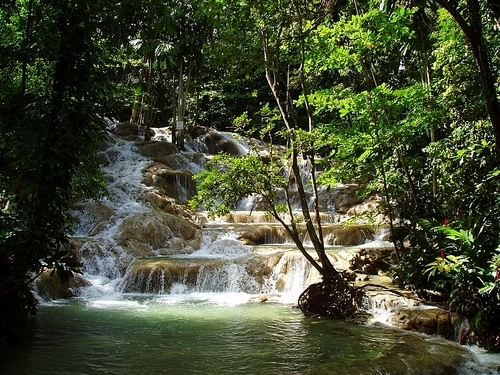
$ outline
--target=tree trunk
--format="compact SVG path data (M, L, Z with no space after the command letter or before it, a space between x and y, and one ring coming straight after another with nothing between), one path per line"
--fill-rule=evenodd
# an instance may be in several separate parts
M278 106L283 120L288 130L290 139L290 146L292 150L291 163L292 161L292 174L295 175L295 180L300 201L300 204L304 218L307 231L321 265L320 267L315 260L306 257L321 274L324 280L327 281L338 279L340 275L338 271L334 268L325 251L324 244L322 236L318 236L315 226L311 216L303 183L300 176L300 168L298 164L299 153L295 144L295 127L293 109L292 103L288 103L288 101L283 99L280 92L277 87L278 80L276 76L280 73L271 68L271 59L268 44L268 36L266 30L263 31L264 50L264 54L266 77L269 86ZM304 255L303 246L299 238L295 243ZM288 86L286 90L288 98L289 90ZM318 222L319 227L322 224Z
M140 110L142 99L141 100L142 96L140 95L136 95L132 108L131 115L129 122L135 124L137 124L139 120Z
M469 43L474 55L482 82L484 99L489 117L493 128L496 147L500 150L500 103L498 99L494 80L483 35L481 11L479 1L477 0L467 0L467 7L470 18L470 23L467 23L464 17L454 5L449 0L433 0L438 4L448 11L460 26L466 37Z

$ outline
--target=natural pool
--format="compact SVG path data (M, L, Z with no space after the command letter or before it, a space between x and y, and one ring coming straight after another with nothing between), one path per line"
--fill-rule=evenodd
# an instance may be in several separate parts
M266 243L263 248L251 248L240 242L234 224L222 223L203 229L201 245L191 252L185 250L188 246L182 238L166 236L172 230L163 222L163 218L140 198L149 188L142 184L142 171L149 161L137 154L133 143L121 140L111 145L105 156L107 162L104 170L109 180L110 198L100 203L106 207L103 222L92 205L83 210L75 241L81 241L80 253L86 286L75 292L80 298L43 303L31 321L25 341L0 355L0 375L155 375L159 374L248 375L301 374L305 375L438 374L500 374L488 367L500 368L499 355L492 355L492 367L468 350L439 338L431 338L376 325L363 326L336 320L306 319L299 310L292 308L298 296L310 283L310 265L301 257L298 261L287 243ZM260 269L255 264L268 264L267 253L271 258L277 253L283 254L268 274L247 271ZM180 245L183 251L169 255L161 251ZM152 249L156 245L152 254L136 254L138 248ZM262 294L274 297L264 303L258 302ZM128 250L121 247L131 238L136 238ZM146 234L140 241L134 235L138 233ZM133 224L124 231L126 221Z
M459 373L482 373L472 371L471 353L455 344L436 338L430 338L381 326L363 326L336 320L320 320L308 319L287 303L247 303L247 294L209 294L149 296L125 295L113 300L73 300L43 304L30 326L30 334L23 344L13 348L1 356L0 374L10 375L101 374L132 375L177 374L311 374L451 374L461 362L465 367Z

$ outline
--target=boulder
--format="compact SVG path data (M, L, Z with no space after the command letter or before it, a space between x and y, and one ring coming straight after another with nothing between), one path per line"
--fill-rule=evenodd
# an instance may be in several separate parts
M255 256L249 259L245 266L246 270L248 274L253 276L259 284L263 284L266 278L267 278L273 273L276 266L283 256L283 252L277 252L271 254L265 255L261 255ZM282 273L281 277L285 276Z
M78 290L91 284L82 276L74 272L73 275L66 284L63 284L57 274L47 269L36 279L35 286L38 295L45 300L52 300L72 297L78 294Z
M120 137L128 139L134 139L137 137L138 133L138 126L129 122L120 122L115 125L113 131L114 134Z
M174 154L178 152L177 147L173 144L169 142L153 141L141 141L136 143L137 148L138 146L139 151L142 156L150 158L155 159Z
M98 202L84 202L86 203L76 207L83 213L79 217L79 222L76 231L86 236L92 236L97 234L108 227L113 221L113 217L115 213L113 209L105 205Z
M349 246L360 245L368 241L373 240L374 230L370 227L362 225L351 225L347 226L333 225L324 225L323 232L325 244L330 245L338 245Z
M190 221L197 225L202 226L206 225L208 221L207 218L203 215L190 209L190 208L185 205L179 204L175 199L168 197L162 195L155 191L151 191L144 194L144 200L150 204L154 208L162 211L176 216Z
M119 228L119 236L116 242L128 253L134 257L180 254L188 254L199 248L201 241L201 235L197 226L189 221L167 213L159 211L153 212L139 213L129 217L123 221Z
M381 205L384 205L385 199L377 195L373 195L363 202L359 204L355 205L348 210L347 213L350 216L361 215L369 213L375 211L379 212L382 208Z
M155 187L160 195L162 195L176 199L181 203L187 203L188 200L196 194L196 184L193 178L193 173L187 170L174 170L160 163L153 163L147 167L143 174L144 176L144 182L146 185Z
M390 318L390 324L400 329L433 335L440 335L448 339L454 339L455 327L459 319L457 314L443 309L431 307L417 308L399 307Z
M210 154L215 154L223 152L227 153L231 155L239 155L240 153L238 147L235 143L230 140L226 139L219 133L214 132L210 132L205 135L205 142L208 148Z
M360 188L358 184L343 184L338 186L337 186L333 193L332 199L333 199L336 212L339 213L346 213L352 206L356 204L358 200L356 195L356 191Z
M248 245L267 244L271 244L284 243L288 241L289 237L284 229L280 226L258 226L250 227L244 231L239 235L238 239Z

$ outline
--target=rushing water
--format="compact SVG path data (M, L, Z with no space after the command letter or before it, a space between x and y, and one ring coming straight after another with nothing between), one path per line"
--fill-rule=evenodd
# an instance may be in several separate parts
M498 356L476 356L470 351L443 339L399 331L383 325L358 325L337 320L317 320L305 318L293 305L306 285L308 270L303 263L279 262L264 284L249 289L247 272L238 262L249 257L253 250L226 233L205 235L200 249L192 253L133 260L119 245L118 227L132 214L151 212L152 208L137 199L146 188L141 182L141 171L148 161L137 154L132 142L119 141L111 146L105 154L107 162L105 169L109 179L110 196L103 203L111 212L108 223L97 223L89 206L76 232L90 241L79 252L86 255L83 269L89 284L75 298L42 303L36 316L31 319L26 340L0 356L0 375L83 375L228 374L252 375L295 374L313 375L340 374L358 375L365 374L453 374L458 369L460 374L497 374L494 369L500 367ZM165 285L165 270L188 262L218 262L226 267L211 274L198 272L195 287L179 281ZM135 267L152 260L156 267L142 267L149 271L146 283L153 275L160 275L158 293L126 293L125 282ZM282 285L277 296L278 275L292 274ZM118 270L122 264L130 264L125 274ZM257 293L266 293L267 302L262 303L263 296ZM282 252L289 245L279 245Z

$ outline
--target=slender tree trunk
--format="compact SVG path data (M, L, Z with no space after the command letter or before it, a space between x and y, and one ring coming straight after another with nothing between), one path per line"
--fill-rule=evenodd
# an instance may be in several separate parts
M181 151L184 149L184 131L185 109L185 99L184 80L183 73L184 67L183 58L182 56L179 67L178 88L178 96L177 119L177 145Z
M172 76L172 121L173 121L171 129L172 137L172 143L177 146L177 134L176 121L177 107L176 92L177 90L176 79L175 72Z
M394 224L394 215L391 203L386 173L384 165L384 152L378 131L375 131L375 138L379 149L380 155L381 164L380 169L383 180L384 195L386 199L389 218L390 231L392 236L392 240L398 260L401 261L401 250L403 249L403 245L396 236Z
M306 257L320 273L325 281L330 281L339 278L339 272L334 268L325 251L323 239L318 234L311 216L303 183L301 179L300 168L298 162L299 154L295 144L295 128L294 121L293 106L288 104L287 99L283 100L277 84L278 82L277 75L279 72L274 71L271 67L271 59L268 42L268 36L266 30L263 30L264 52L266 79L280 111L283 120L288 130L290 139L290 145L292 152L291 160L292 164L291 168L291 172L295 177L296 184L303 216L308 234L318 257L321 266L319 266L315 260L310 257ZM305 251L301 241L298 238L295 243L304 255ZM287 95L289 90L287 89Z
M142 95L136 95L132 108L131 115L129 122L135 124L137 124L139 120L140 110L142 99Z
M460 26L466 37L469 43L474 55L482 82L484 99L488 113L494 132L496 148L500 149L500 104L496 91L495 82L489 61L487 49L483 35L481 11L479 1L477 0L467 0L467 9L469 14L470 22L469 24L464 17L456 7L448 0L433 0L438 4L448 11Z

